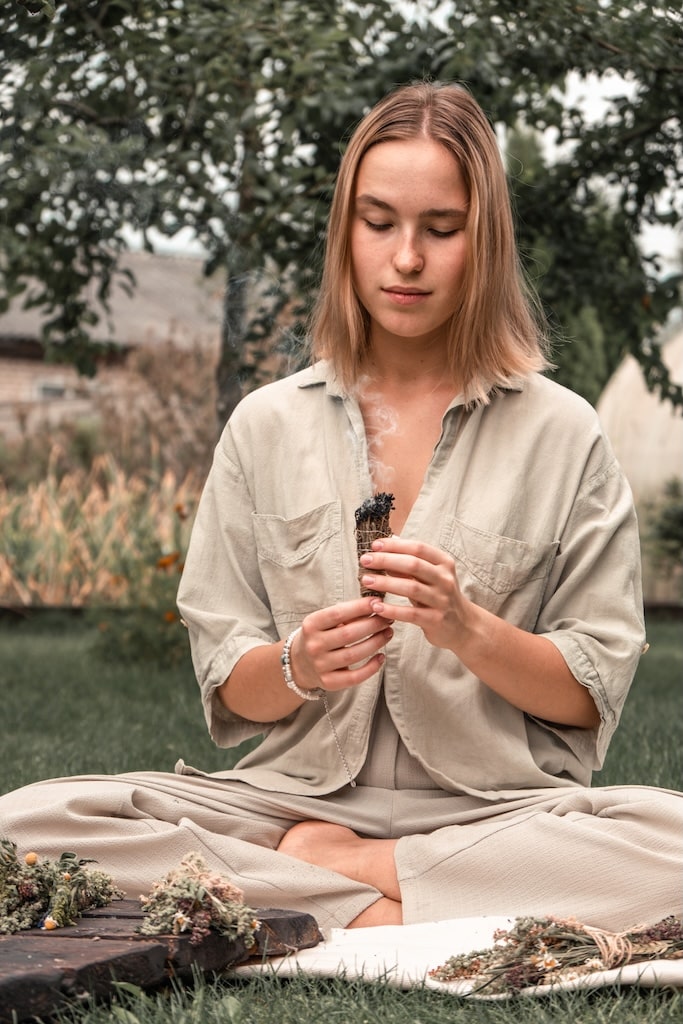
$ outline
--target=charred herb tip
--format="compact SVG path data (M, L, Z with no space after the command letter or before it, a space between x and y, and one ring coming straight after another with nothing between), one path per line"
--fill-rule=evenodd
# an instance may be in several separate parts
M365 500L355 512L355 520L357 525L375 519L382 519L388 516L394 507L394 495L384 492L379 492L372 497Z

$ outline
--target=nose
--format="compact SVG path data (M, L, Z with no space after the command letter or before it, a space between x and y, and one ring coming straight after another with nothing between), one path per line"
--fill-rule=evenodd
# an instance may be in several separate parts
M404 275L412 274L418 272L423 268L424 260L415 238L412 234L406 233L401 236L394 255L394 265L397 271Z

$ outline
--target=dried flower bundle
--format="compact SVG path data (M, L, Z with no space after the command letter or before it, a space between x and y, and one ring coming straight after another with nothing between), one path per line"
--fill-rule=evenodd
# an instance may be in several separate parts
M355 531L358 559L363 554L370 551L373 541L391 535L390 518L390 513L393 508L394 495L381 492L365 500L355 512L355 519L356 527ZM361 596L382 596L378 591L364 587L361 583ZM365 570L361 570L358 574L360 578Z
M626 932L614 933L584 925L572 919L521 917L510 930L500 929L494 933L494 945L489 948L451 957L442 965L429 972L431 978L444 982L460 981L473 982L472 992L477 993L485 989L493 993L514 994L526 988L556 984L569 981L590 973L659 959L683 959L683 927L680 919L670 916L653 925L638 927Z
M114 886L112 879L102 872L86 867L94 861L79 859L74 853L64 852L56 861L48 859L40 860L34 852L28 852L22 862L18 858L16 844L6 839L0 839L0 934L12 933L37 926L49 930L70 925L86 910L107 905L124 895Z
M242 891L224 877L208 868L200 854L193 852L183 858L178 867L169 872L164 878L154 883L149 896L140 896L145 919L139 931L144 934L178 934L189 931L191 944L197 945L208 935L211 929L232 940L242 938L249 949L255 944L254 932L260 927L255 912L244 904Z

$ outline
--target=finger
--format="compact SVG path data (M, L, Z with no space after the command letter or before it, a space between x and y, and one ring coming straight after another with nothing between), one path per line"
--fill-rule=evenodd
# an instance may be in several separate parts
M348 669L365 661L374 656L386 646L393 636L393 630L390 626L381 631L351 644L331 651L326 659L332 670L343 670Z
M363 585L377 592L407 599L413 605L417 607L438 606L441 602L440 592L433 587L419 581L412 577L397 577L386 575L380 575L364 574L362 578ZM391 605L383 605L382 611L377 611L377 604L372 605L381 617L390 613L396 617L394 609L399 606Z
M381 549L362 556L360 560L361 567L371 577L376 571L394 579L406 578L414 580L427 586L443 590L452 587L458 577L455 562L451 554L414 542L401 542L404 547L409 543L411 548L411 553L394 553ZM369 588L408 596L417 601L421 600L419 593L413 597L403 591L377 581L377 586L367 583L362 576L361 583ZM416 554L416 550L429 553L429 560L425 560Z
M374 617L368 596L344 602L315 611L306 616L303 625L319 631L332 630L357 620L368 619Z
M418 579L429 583L438 579L438 574L445 566L445 559L438 563L426 561L413 554L401 554L380 551L368 553L362 556L360 561L361 569L373 572L381 572L394 577L406 577Z
M391 554L408 555L426 563L439 564L449 557L442 549L418 540L405 540L400 537L392 535L391 537L378 539L372 543L372 552L383 552Z
M387 618L375 615L370 608L371 598L366 598L307 615L302 623L301 644L306 660L317 674L346 668L351 663L373 655L391 639L390 624ZM341 618L345 613L355 615L360 609L364 614L347 622Z
M353 644L323 653L315 661L317 671L323 689L334 690L356 685L368 679L380 669L384 661L382 650L394 634L390 626ZM375 617L376 621L382 621L379 617Z
M382 597L375 597L373 600L373 605L378 615L383 615L391 611L396 622L412 623L416 623L416 616L417 606L410 604L387 604Z
M355 646L362 640L385 634L391 625L383 616L371 614L355 620L351 623L342 623L333 629L323 631L318 633L319 646L330 651L341 650Z
M357 686L363 683L379 672L385 660L384 654L380 652L365 662L347 669L324 674L319 682L323 689L333 692Z

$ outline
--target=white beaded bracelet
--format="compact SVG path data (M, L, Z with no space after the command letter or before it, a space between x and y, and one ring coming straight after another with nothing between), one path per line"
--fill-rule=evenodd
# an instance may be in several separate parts
M287 687L302 699L312 701L320 700L323 692L320 688L309 690L302 690L296 683L291 672L290 654L293 641L296 636L300 631L302 627L298 627L286 638L281 655L281 661L284 679Z
M302 628L298 627L286 639L282 650L281 659L284 679L287 687L304 700L309 701L322 700L324 710L332 732L336 746L347 776L350 788L355 788L356 784L345 755L331 715L327 692L322 688L317 688L310 690L303 690L297 686L292 676L290 659L291 647L294 639Z

